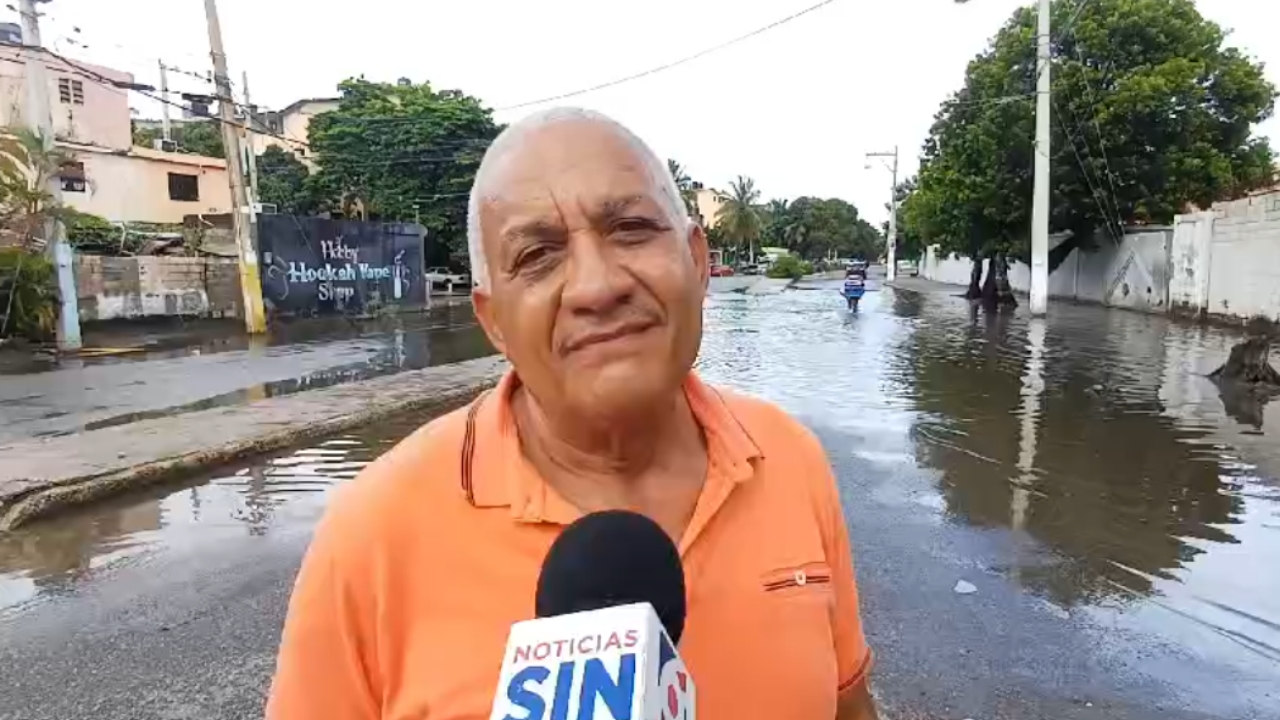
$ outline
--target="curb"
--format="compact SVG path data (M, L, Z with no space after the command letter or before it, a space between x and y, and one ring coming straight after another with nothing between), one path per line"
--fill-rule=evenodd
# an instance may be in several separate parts
M237 460L272 452L369 424L394 415L426 411L439 414L463 405L485 390L496 385L506 363L494 363L494 370L470 381L403 398L387 400L319 420L309 420L195 451L161 457L107 473L59 478L45 485L0 501L0 535L38 518L44 518L61 511L175 479L179 476L208 470ZM319 393L338 388L349 391L362 385L372 387L385 377L309 392ZM273 401L266 400L236 409L248 413L256 406ZM189 413L184 418L189 422L202 413ZM288 401L292 396L286 396L275 400Z

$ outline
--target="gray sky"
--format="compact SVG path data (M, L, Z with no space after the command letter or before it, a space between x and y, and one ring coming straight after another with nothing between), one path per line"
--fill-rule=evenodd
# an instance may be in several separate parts
M963 6L946 0L840 0L739 44L662 73L562 102L599 109L630 126L662 155L680 160L697 180L720 188L739 173L753 177L766 198L811 195L849 199L874 223L883 220L890 179L882 164L865 169L864 153L901 146L904 176L914 172L917 152L939 103L962 83L965 66L1020 3L1015 0L974 0ZM219 0L224 37L234 79L248 70L255 104L278 108L302 97L331 96L341 78L362 74L372 80L393 81L401 76L473 94L495 108L606 82L689 55L813 5L818 0L775 0L753 3L730 0L653 0L625 3L602 0L482 0L418 2L399 0ZM206 25L201 0L56 0L43 6L45 43L72 57L133 72L139 82L158 85L157 61L203 72L208 66ZM1228 41L1267 63L1270 80L1280 86L1280 44L1268 42L1280 20L1280 6L1256 0L1200 0L1200 12L1234 32ZM181 74L171 77L172 90L201 91L209 86ZM154 102L134 102L144 116L159 116ZM512 121L530 109L498 113L499 121ZM1275 139L1280 123L1273 119L1261 130Z

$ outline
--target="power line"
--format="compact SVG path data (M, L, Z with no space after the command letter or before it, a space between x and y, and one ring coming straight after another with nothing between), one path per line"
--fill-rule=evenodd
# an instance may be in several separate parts
M506 111L565 99L619 85L667 70L698 59L768 31L833 3L836 0L823 0L816 4L762 27L688 56L627 76L588 87L556 95L497 108L496 111Z

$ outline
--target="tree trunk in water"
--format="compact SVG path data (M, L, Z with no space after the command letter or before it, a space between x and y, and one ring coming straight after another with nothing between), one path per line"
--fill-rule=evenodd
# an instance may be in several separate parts
M987 269L981 290L981 299L984 306L988 308L993 308L996 306L998 297L997 286L997 256L993 254L987 258Z
M1210 377L1216 380L1229 380L1253 384L1265 384L1280 387L1280 374L1269 364L1270 336L1252 336L1233 347L1226 364L1211 373Z
M971 276L969 286L964 296L967 299L973 300L981 297L982 259L980 257L972 259Z
M996 298L999 305L1011 307L1016 307L1018 304L1008 279L1008 267L1007 256L1002 252L997 254L994 260L996 275Z

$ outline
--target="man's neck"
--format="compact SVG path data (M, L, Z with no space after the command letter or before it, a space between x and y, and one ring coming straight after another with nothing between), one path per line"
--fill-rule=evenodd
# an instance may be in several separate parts
M519 387L512 398L512 408L525 455L547 482L584 513L607 508L628 508L656 515L672 515L669 524L679 526L674 518L689 516L706 475L707 457L702 431L684 393L679 391L670 404L603 423L599 418L572 418L546 411L529 392Z

